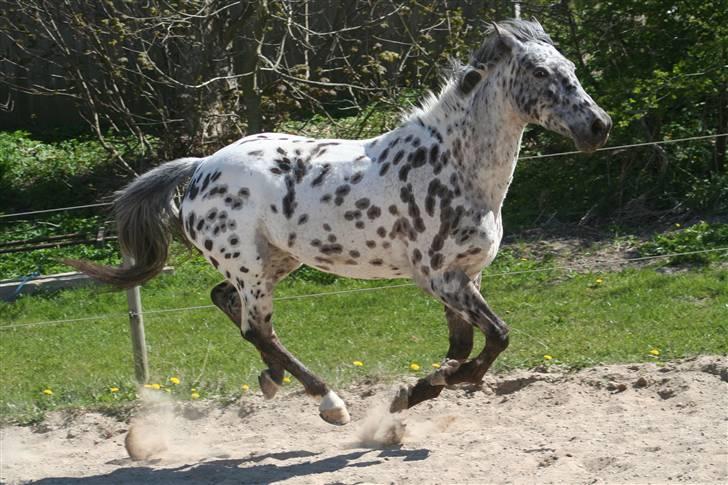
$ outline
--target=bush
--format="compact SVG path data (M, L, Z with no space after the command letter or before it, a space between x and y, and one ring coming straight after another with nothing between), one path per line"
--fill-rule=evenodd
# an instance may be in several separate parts
M709 249L715 249L728 248L728 224L701 222L690 227L656 235L652 240L642 245L638 250L641 256L650 256L699 251ZM725 260L728 251L716 251L682 256L671 257L668 264L682 264L689 263L706 264L712 261Z
M7 212L21 210L50 208L72 204L84 204L96 202L103 195L121 185L128 174L118 174L114 167L115 162L98 141L83 137L57 142L48 142L40 141L24 131L0 132L0 207ZM115 148L125 157L136 158L136 148L122 138L112 139Z

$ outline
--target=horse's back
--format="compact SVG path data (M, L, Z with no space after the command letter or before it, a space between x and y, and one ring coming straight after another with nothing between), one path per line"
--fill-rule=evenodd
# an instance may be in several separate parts
M387 267L377 267L377 261L391 259L394 243L385 233L392 226L391 215L382 204L391 194L391 188L382 185L378 167L366 154L366 142L357 140L319 140L284 134L261 134L244 138L220 150L206 159L195 172L181 208L182 220L189 220L192 212L202 231L213 237L230 237L239 241L247 237L262 237L272 245L290 253L303 262L327 271L358 277L395 277L401 275L402 268L396 265L406 262L406 257ZM185 228L191 240L204 252L207 239L190 232L186 223ZM376 265L363 271L358 260L365 251Z

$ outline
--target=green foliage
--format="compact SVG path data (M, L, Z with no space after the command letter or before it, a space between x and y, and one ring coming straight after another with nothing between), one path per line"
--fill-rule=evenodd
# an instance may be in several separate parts
M686 187L685 202L689 208L699 212L711 212L724 214L728 214L728 174L716 174L716 175L704 177L694 177L688 178L689 182L688 187Z
M318 114L304 120L290 120L282 122L277 128L278 131L293 133L318 138L331 138L358 139L374 137L394 128L400 123L403 114L415 104L421 100L423 94L422 90L412 89L402 89L394 99L383 101L375 101L354 115L331 118Z
M728 224L701 222L686 228L679 228L679 223L675 230L654 236L651 241L642 244L639 248L640 256L648 256L690 252L712 249L727 249L723 251L719 251L672 257L668 263L673 264L695 263L706 264L712 261L725 260L728 255Z
M69 204L83 204L96 201L99 196L118 186L122 180L112 167L113 163L108 151L96 140L82 137L53 142L44 142L23 131L0 132L0 207L7 212L14 210L51 208ZM127 157L134 157L137 149L130 143L130 139L112 138L110 141L121 154Z

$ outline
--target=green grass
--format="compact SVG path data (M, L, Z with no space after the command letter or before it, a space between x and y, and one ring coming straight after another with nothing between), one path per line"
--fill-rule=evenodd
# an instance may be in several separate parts
M659 361L703 353L728 354L728 271L720 264L679 272L662 272L647 268L605 273L571 274L557 270L484 278L483 292L493 309L513 326L511 345L497 362L495 371L541 364L546 353L555 358L549 362L578 367L602 363L650 360L650 349L660 349ZM133 400L136 394L124 294L98 288L63 291L53 295L25 297L13 304L0 304L0 327L29 322L114 314L104 318L82 322L0 330L0 419L26 421L37 419L45 410L71 406L108 405ZM338 387L365 377L389 378L409 373L409 363L419 362L424 373L445 354L448 334L440 305L414 287L409 287L314 298L283 300L276 303L276 328L283 342L313 370ZM192 387L203 397L230 399L239 396L244 383L257 392L256 376L263 366L252 346L242 340L234 326L215 308L146 315L146 330L152 379L183 399L190 399ZM177 274L158 278L142 289L145 310L209 304L208 291L220 278L198 258L177 258ZM319 278L317 273L304 272L280 285L276 297L283 297L402 283ZM547 267L545 263L522 261L506 250L489 273ZM177 387L168 382L172 375L182 379ZM365 362L363 368L352 365L353 359ZM53 396L44 395L43 389L52 389Z

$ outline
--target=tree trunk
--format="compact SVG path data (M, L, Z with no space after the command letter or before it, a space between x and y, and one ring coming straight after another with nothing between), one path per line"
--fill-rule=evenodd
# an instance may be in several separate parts
M239 79L238 85L241 91L247 125L246 134L258 133L264 130L263 116L261 105L261 97L259 67L259 50L263 42L264 28L267 22L268 14L267 0L257 0L247 6L245 18L240 24L240 30L232 30L233 38L234 62L235 74L244 76Z

